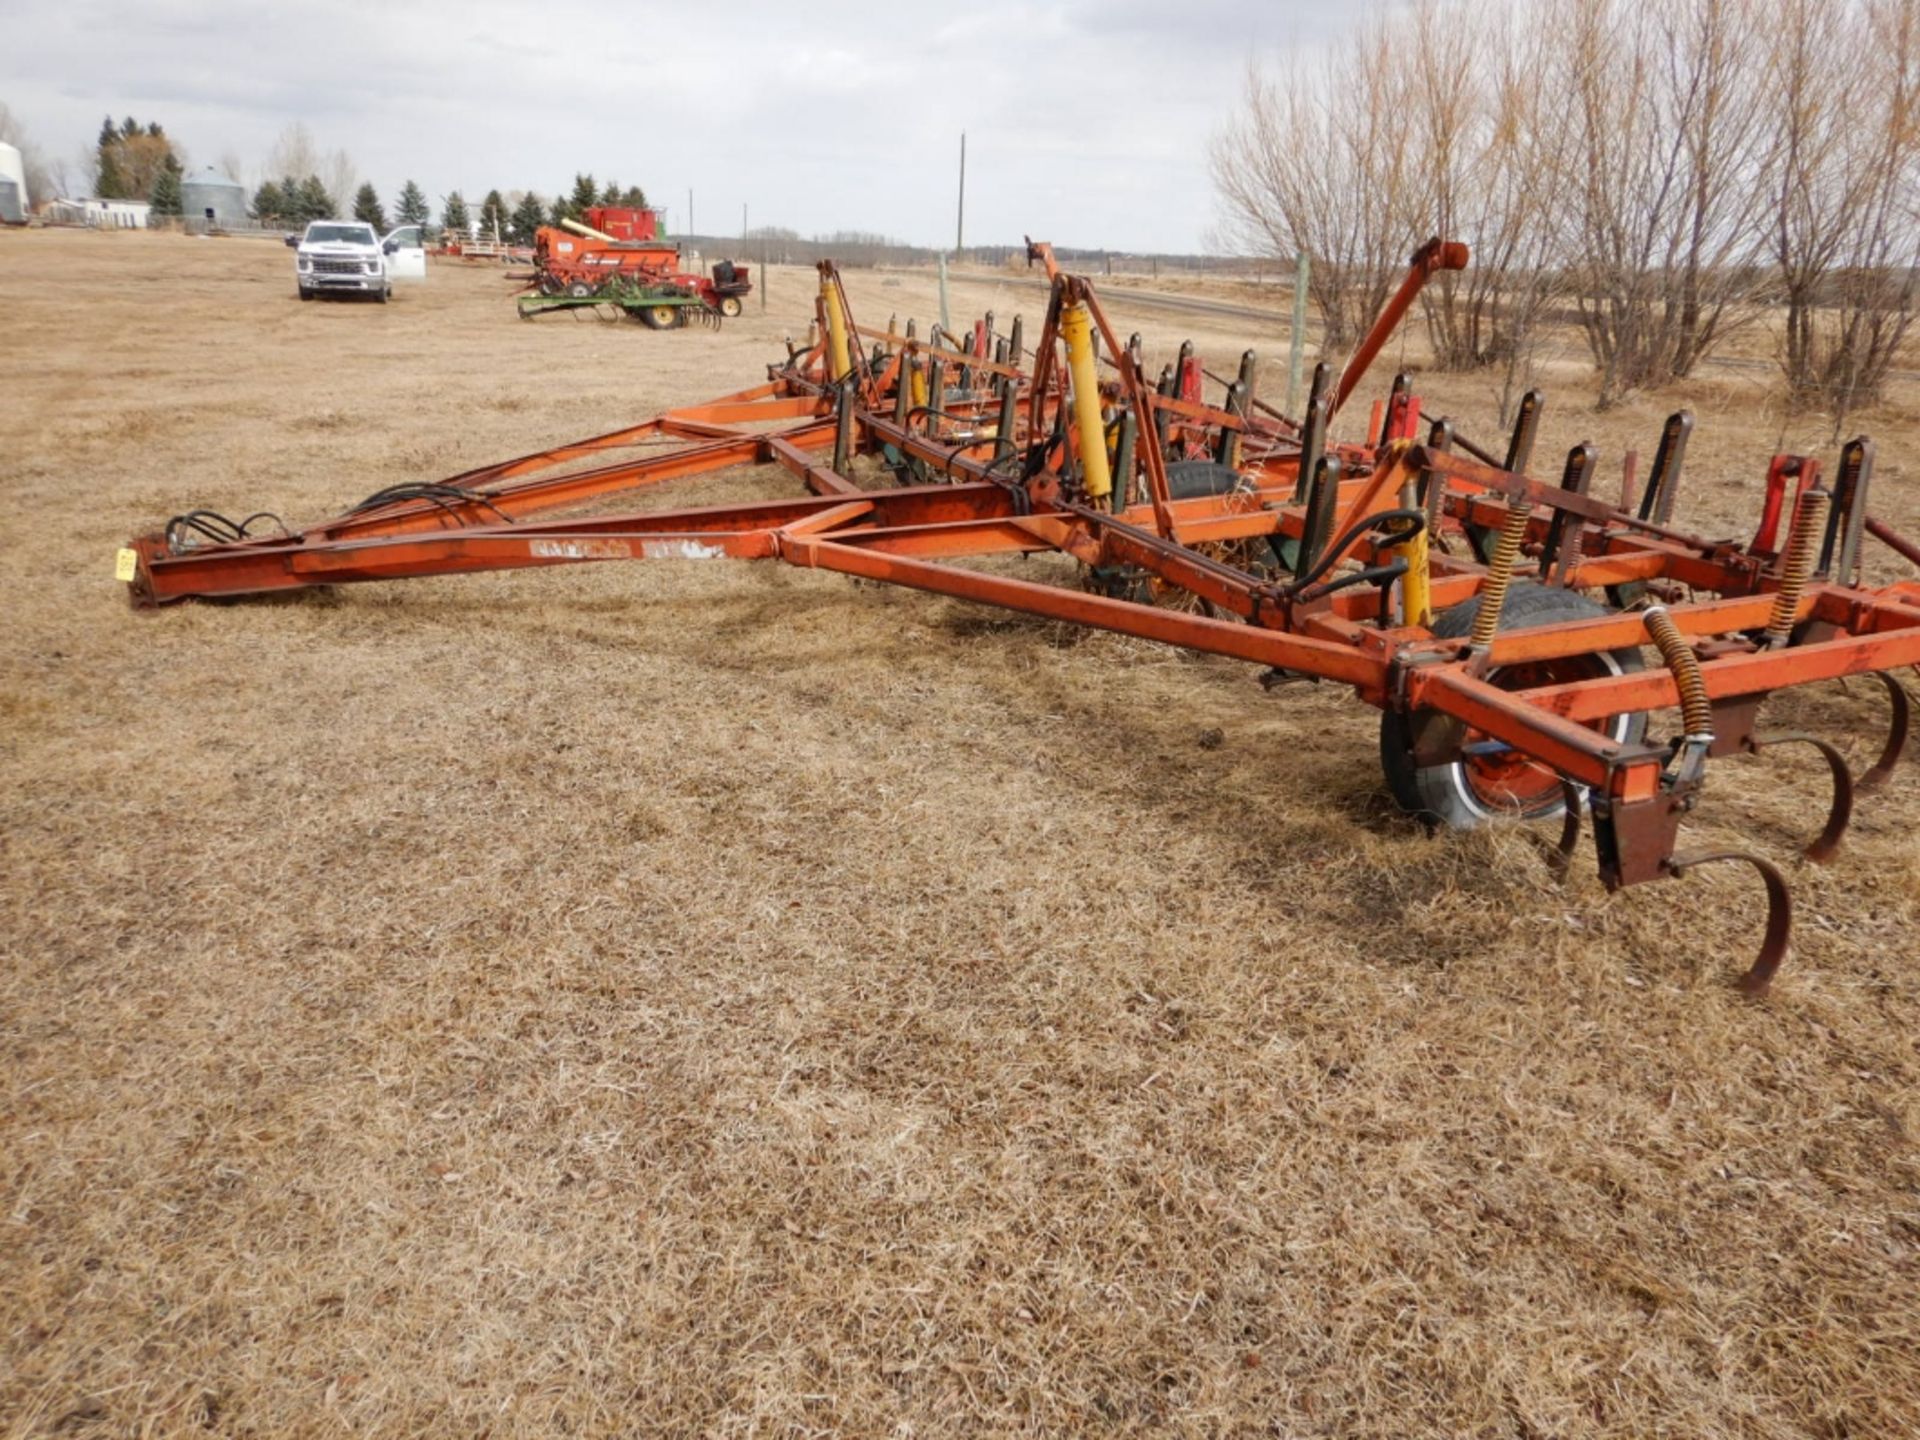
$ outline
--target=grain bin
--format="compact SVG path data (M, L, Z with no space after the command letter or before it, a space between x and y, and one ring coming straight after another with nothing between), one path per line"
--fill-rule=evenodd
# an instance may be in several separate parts
M23 160L20 150L10 144L0 143L0 222L17 224L26 222L30 199L26 187Z
M197 232L212 229L231 229L251 226L248 196L243 186L209 165L183 178L181 184L182 214L188 230Z

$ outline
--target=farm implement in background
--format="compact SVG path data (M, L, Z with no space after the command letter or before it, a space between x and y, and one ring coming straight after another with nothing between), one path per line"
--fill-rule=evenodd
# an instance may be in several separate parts
M595 303L635 316L656 329L677 328L695 306L727 319L739 315L752 286L749 270L729 260L717 261L705 275L685 271L678 243L659 234L658 212L645 208L594 206L585 211L585 223L570 219L536 230L529 288L534 293L521 298L521 317Z
M1555 479L1536 478L1531 457L1543 402L1531 393L1501 454L1474 445L1445 419L1427 421L1404 375L1373 406L1363 443L1334 443L1330 427L1431 274L1466 265L1466 247L1434 240L1414 255L1406 278L1338 377L1322 364L1297 421L1261 400L1251 351L1214 404L1190 345L1154 382L1144 371L1140 338L1116 335L1087 279L1060 272L1048 245L1029 245L1051 282L1050 306L1030 351L1019 318L1002 334L989 314L963 333L859 326L834 265L822 262L815 337L768 368L767 383L608 434L425 484L383 490L337 518L293 533L192 511L121 551L119 573L137 606L413 576L630 559L770 559L928 591L1254 662L1267 682L1335 681L1379 709L1382 768L1396 800L1437 826L1466 827L1503 819L1561 821L1553 862L1564 870L1590 817L1601 879L1609 890L1736 860L1756 869L1768 899L1764 941L1740 983L1761 992L1786 954L1792 908L1782 870L1756 853L1680 850L1682 822L1705 798L1710 761L1790 744L1817 750L1832 777L1832 805L1807 857L1825 860L1841 842L1856 794L1890 778L1907 739L1910 701L1891 671L1920 661L1920 579L1867 589L1859 581L1862 541L1871 534L1916 560L1912 545L1867 514L1874 448L1864 437L1846 445L1830 477L1814 457L1776 456L1756 532L1744 541L1699 536L1674 520L1692 417L1669 420L1644 486L1615 504L1594 495L1595 451L1577 445ZM1828 739L1761 728L1761 706L1771 692L1859 674L1885 685L1892 721L1876 762L1857 778ZM586 509L637 489L755 464L780 465L811 492L740 504L638 513ZM1051 551L1078 561L1078 586L1014 578L978 561ZM1649 721L1677 708L1678 729L1655 739Z
M575 281L559 294L521 294L515 303L522 320L563 311L610 320L632 318L654 330L670 330L694 323L718 326L722 317L721 302L704 293L700 287L672 279L629 278L616 272L595 282ZM731 313L738 313L737 300Z

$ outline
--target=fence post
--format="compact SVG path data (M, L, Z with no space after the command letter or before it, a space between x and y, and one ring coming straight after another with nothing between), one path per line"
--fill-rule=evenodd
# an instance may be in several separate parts
M1310 265L1307 253L1301 250L1297 255L1292 310L1292 326L1290 340L1286 415L1298 418L1297 406L1302 379L1306 318L1306 307Z

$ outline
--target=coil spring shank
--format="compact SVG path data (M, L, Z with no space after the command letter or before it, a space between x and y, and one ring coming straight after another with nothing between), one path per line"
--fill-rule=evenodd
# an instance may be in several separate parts
M1712 737L1711 706L1697 657L1667 610L1657 606L1645 610L1643 618L1650 638L1674 678L1679 693L1685 732L1689 739Z
M1531 506L1523 502L1509 504L1503 525L1494 547L1470 638L1473 649L1483 650L1490 646L1497 630L1517 558L1531 518Z
M1782 567L1781 586L1776 593L1766 630L1769 646L1777 647L1787 644L1797 614L1799 603L1812 570L1815 547L1830 494L1822 488L1816 487L1808 490L1800 497L1790 529Z

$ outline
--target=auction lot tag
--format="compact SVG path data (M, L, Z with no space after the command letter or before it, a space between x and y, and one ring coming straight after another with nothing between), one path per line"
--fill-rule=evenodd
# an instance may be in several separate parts
M122 548L117 551L114 572L115 581L129 584L136 579L138 554L133 548Z

